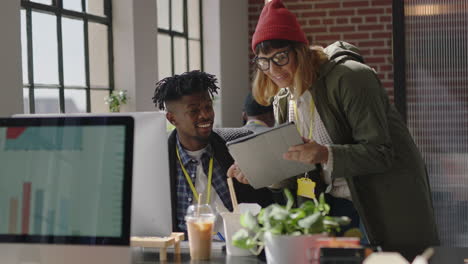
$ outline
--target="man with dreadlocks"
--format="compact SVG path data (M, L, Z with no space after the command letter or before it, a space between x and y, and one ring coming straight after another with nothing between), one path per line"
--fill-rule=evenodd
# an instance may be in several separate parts
M168 138L172 203L173 219L173 231L186 231L184 217L187 207L191 204L197 202L198 194L202 193L202 203L208 203L219 212L228 210L232 212L232 205L227 184L227 170L234 162L227 149L225 140L219 135L212 131L214 118L212 98L219 88L215 76L199 71L192 71L163 79L156 84L153 101L159 110L166 110L167 120L176 127ZM234 181L238 201L255 203L266 206L272 202L271 193L265 189L255 190L249 185L240 184ZM215 229L222 233L222 222L217 222Z

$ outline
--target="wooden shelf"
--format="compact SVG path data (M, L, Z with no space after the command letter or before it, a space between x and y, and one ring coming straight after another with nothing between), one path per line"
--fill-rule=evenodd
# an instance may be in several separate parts
M141 237L135 236L131 237L131 241L130 245L133 247L154 248L160 248L160 261L167 261L167 248L174 245L174 252L176 256L180 256L180 243L184 238L184 233L179 233L175 232L168 237Z

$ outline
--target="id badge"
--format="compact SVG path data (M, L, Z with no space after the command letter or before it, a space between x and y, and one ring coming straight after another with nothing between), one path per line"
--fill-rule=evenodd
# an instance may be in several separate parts
M297 178L297 183L298 187L297 191L297 195L305 197L312 199L314 199L316 198L315 193L315 189L316 183L309 178L305 177L303 177L298 179Z

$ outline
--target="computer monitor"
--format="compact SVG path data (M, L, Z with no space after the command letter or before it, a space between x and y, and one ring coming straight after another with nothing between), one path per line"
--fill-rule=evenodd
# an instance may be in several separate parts
M129 243L132 182L133 144L133 117L121 117L59 117L37 118L12 118L0 119L0 212L0 263L36 263L40 264L71 263L130 263L130 250Z
M135 121L134 156L133 183L132 214L132 221L131 236L157 236L162 237L171 235L172 229L172 218L171 193L169 171L169 164L167 124L165 113L161 112L131 112L114 115L129 115L133 117Z
M98 114L29 114L15 115L15 117L40 117L63 116L67 117L88 116L129 116L133 117L135 126L134 137L134 143L132 207L131 236L158 236L162 237L170 235L172 231L172 218L171 195L169 172L169 161L167 139L167 122L164 112L155 111L153 112L132 112L120 113Z

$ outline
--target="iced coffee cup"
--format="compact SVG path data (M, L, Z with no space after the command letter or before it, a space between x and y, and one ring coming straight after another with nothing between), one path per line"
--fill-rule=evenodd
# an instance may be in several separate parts
M208 204L202 204L200 205L193 205L189 206L185 219L188 233L188 237L190 250L190 255L192 260L206 260L210 259L211 255L211 244L213 228L216 216L211 208Z

